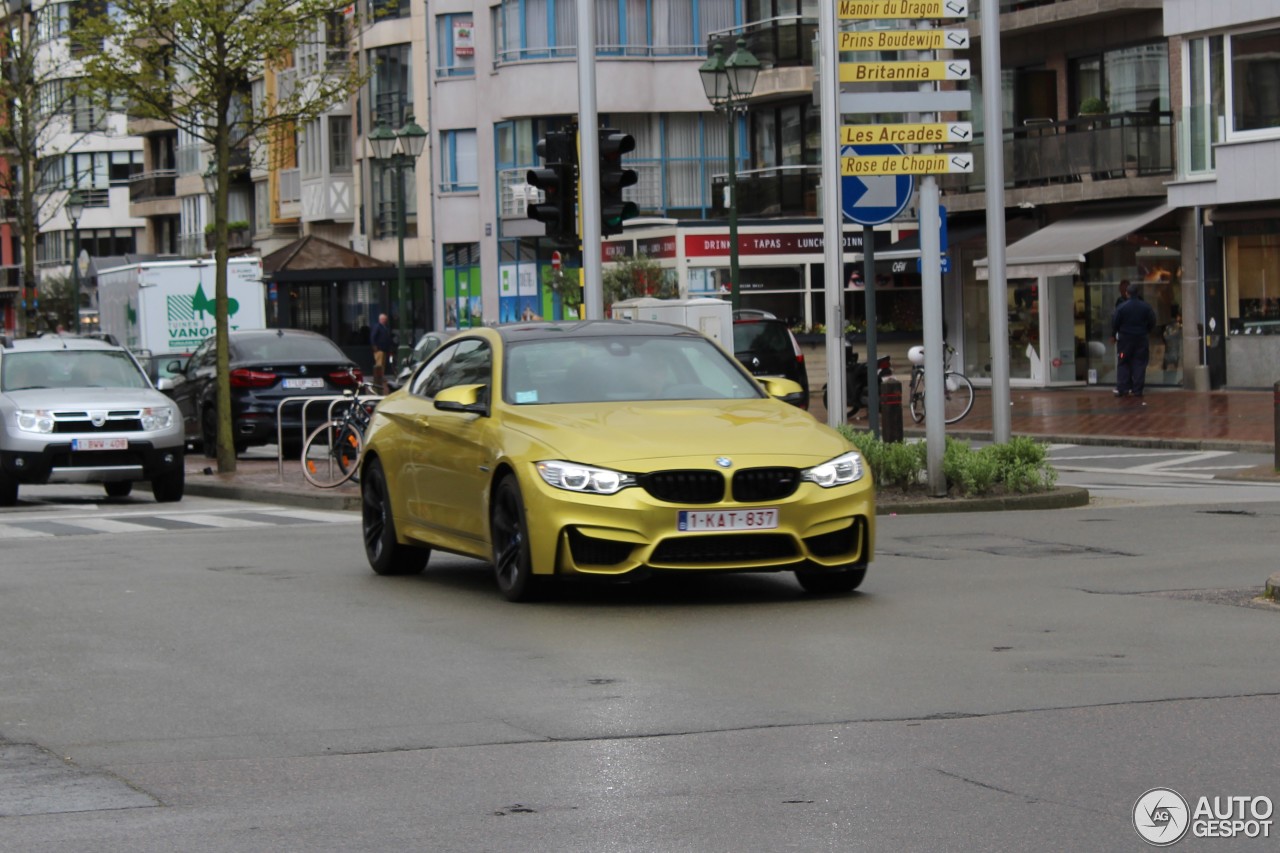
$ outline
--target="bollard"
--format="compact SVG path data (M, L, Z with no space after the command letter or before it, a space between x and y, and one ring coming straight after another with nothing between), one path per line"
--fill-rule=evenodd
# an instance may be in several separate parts
M880 415L881 439L885 442L903 442L902 387L901 382L892 375L882 380L880 386Z
M1280 472L1280 380L1273 387L1274 423L1274 432L1275 430L1273 450L1275 471Z

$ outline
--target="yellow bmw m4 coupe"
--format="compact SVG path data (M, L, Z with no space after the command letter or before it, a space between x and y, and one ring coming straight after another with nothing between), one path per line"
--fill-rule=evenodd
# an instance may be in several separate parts
M802 389L789 379L752 376L714 341L686 327L651 322L589 321L523 324L475 329L453 337L414 373L406 386L379 403L369 429L362 464L362 534L372 570L385 575L422 572L433 548L491 561L498 588L510 600L524 600L555 577L637 578L655 572L794 572L802 588L820 594L855 590L863 580L874 546L874 486L858 452L842 435L782 399Z

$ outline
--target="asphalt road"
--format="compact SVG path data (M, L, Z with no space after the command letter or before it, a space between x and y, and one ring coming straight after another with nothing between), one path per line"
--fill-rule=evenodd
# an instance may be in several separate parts
M162 508L146 497L104 504L90 487L38 493L53 502L0 511L0 850L31 851L429 851L1146 850L1132 823L1133 804L1147 789L1166 785L1186 796L1280 796L1271 732L1280 709L1275 607L1254 601L1280 547L1280 491L1216 484L1212 502L1192 498L1195 478L1151 478L1124 471L1063 473L1066 478L1117 476L1135 492L1071 511L882 517L876 561L860 594L824 600L805 596L790 576L724 576L636 586L568 586L547 603L514 606L499 599L481 563L438 555L421 578L377 578L364 566L356 517L197 499ZM1275 848L1270 839L1185 839L1178 847L1227 851Z

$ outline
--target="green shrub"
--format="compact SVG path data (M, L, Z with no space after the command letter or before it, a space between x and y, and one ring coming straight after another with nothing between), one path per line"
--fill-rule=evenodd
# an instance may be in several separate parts
M948 489L969 496L983 496L1001 487L1008 492L1023 493L1048 490L1056 484L1057 472L1048 461L1047 446L1029 437L1018 436L1003 444L992 444L975 451L967 441L947 438L943 456L943 471ZM926 442L883 442L868 432L858 432L846 424L837 428L860 452L867 467L879 488L910 490L927 481L928 455Z

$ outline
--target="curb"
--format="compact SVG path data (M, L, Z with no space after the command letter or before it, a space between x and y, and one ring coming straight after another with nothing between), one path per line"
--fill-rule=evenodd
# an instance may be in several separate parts
M957 498L945 497L917 502L907 502L877 501L877 515L895 515L976 512L991 512L1058 509L1083 507L1089 505L1090 497L1087 489L1071 486L1059 486L1050 492L982 498Z
M1268 442L1238 441L1215 439L1186 439L1132 436L1080 435L1040 433L1014 433L1014 435L1031 438L1043 443L1091 446L1102 446L1199 451L1210 450L1252 453L1272 453L1274 445ZM986 441L992 440L992 430L954 431L948 430L947 436L960 439ZM924 438L924 430L914 429L903 431L907 436Z
M1086 489L1072 486L1058 486L1051 492L983 498L939 498L933 501L909 502L877 501L877 515L1062 509L1087 506L1091 497ZM337 511L358 511L362 505L360 495L296 492L266 487L252 487L214 481L204 482L188 479L185 488L186 495L250 501Z

